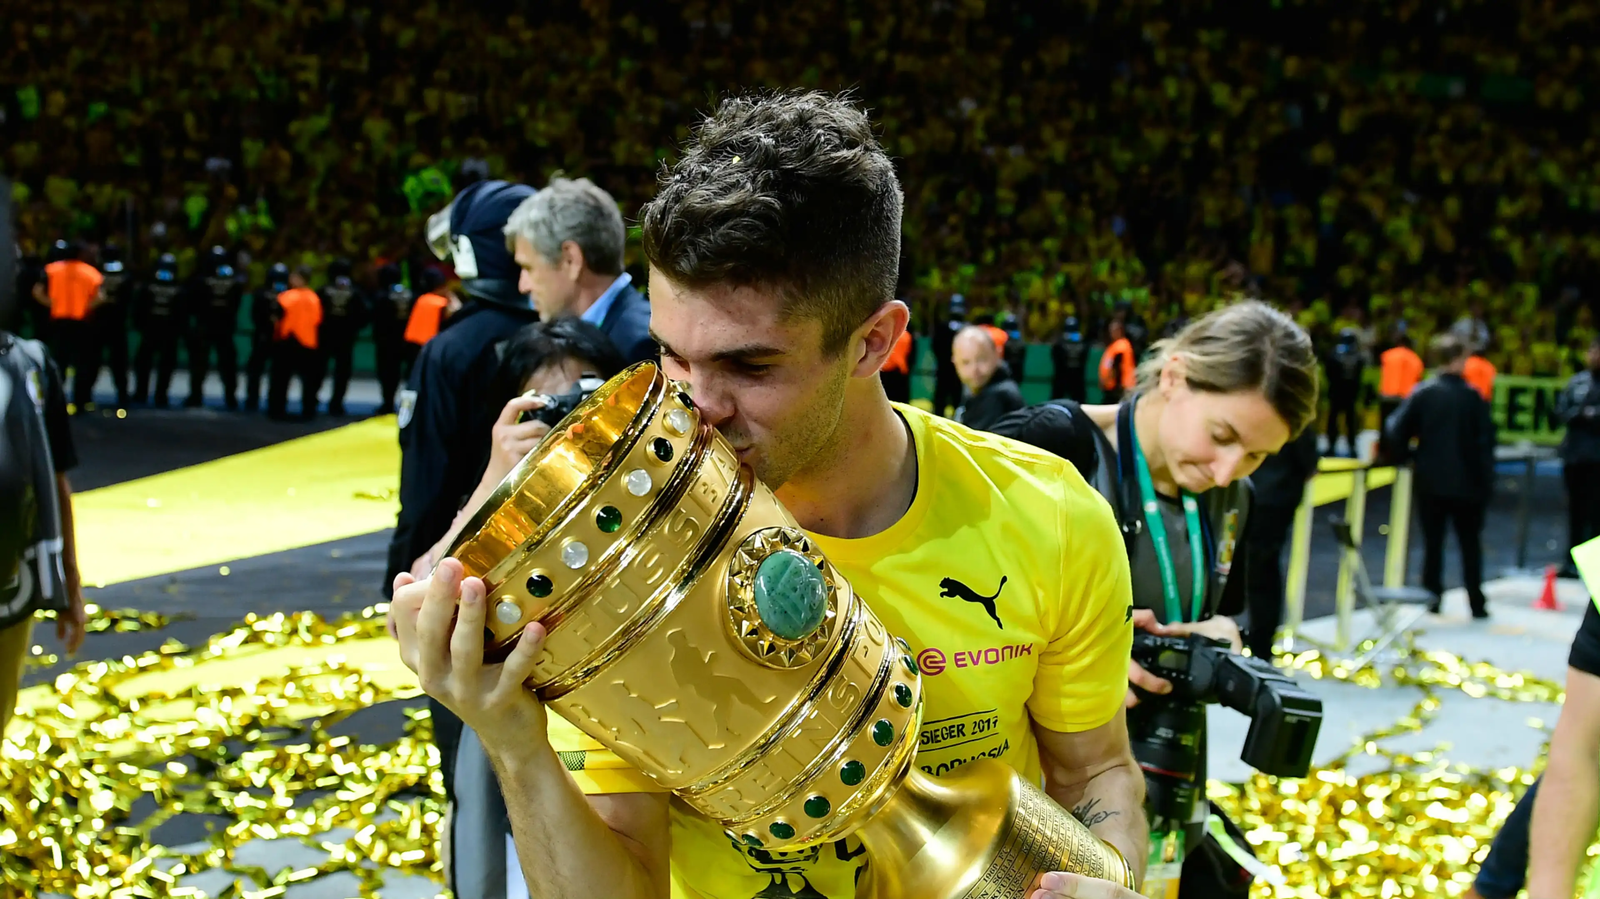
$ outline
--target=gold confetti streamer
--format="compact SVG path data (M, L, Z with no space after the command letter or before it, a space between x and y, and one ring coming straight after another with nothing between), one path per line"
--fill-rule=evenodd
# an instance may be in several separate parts
M217 661L248 647L325 646L384 635L384 606L375 606L330 622L310 613L257 616L193 649L173 641L137 657L82 662L55 679L53 701L19 713L12 738L0 752L0 898L54 892L74 897L200 896L200 891L176 886L186 875L221 870L237 878L219 896L280 896L292 885L344 870L359 878L363 897L373 895L384 872L441 876L437 847L444 797L427 710L409 711L405 737L387 745L360 744L326 729L362 708L400 697L338 660L243 684L120 699L113 689L134 676ZM1462 895L1506 814L1537 772L1522 767L1479 772L1448 763L1440 751L1398 753L1379 745L1386 738L1421 730L1438 713L1442 690L1510 701L1560 703L1561 685L1445 653L1416 651L1401 665L1355 671L1315 650L1279 657L1279 664L1308 675L1370 687L1393 684L1419 687L1423 697L1408 715L1355 741L1347 753L1300 781L1256 775L1242 786L1211 782L1209 795L1238 822L1258 855L1281 870L1285 883L1276 887L1257 881L1256 897L1421 897ZM255 868L237 861L238 848L252 839L294 838L328 851L329 859L316 867ZM177 853L151 841L154 829L181 813L213 815L225 821L198 852ZM153 612L93 610L90 631L160 630L172 620ZM320 705L334 710L309 723L290 717L291 706ZM1346 770L1357 756L1380 760L1380 770L1356 777ZM165 703L192 703L194 712L178 720L158 714ZM334 828L353 834L341 842L325 842ZM30 664L52 664L38 647Z

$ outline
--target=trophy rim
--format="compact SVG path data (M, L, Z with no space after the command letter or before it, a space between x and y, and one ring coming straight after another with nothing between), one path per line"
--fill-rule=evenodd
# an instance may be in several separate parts
M477 539L480 533L509 501L519 493L523 484L544 461L555 444L565 439L570 428L588 417L648 371L650 380L644 399L636 413L605 454L577 486L549 511L540 525L518 544L518 551L510 554L483 575L486 581L496 580L496 575L515 565L528 548L545 540L597 486L608 479L654 418L657 409L668 394L668 380L655 362L647 360L629 367L594 392L558 422L533 449L526 454L496 486L459 531L445 555L453 556Z

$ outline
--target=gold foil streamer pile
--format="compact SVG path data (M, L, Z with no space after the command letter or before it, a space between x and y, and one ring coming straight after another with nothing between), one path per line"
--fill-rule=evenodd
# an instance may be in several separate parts
M54 892L77 897L176 897L199 895L174 886L183 875L218 869L244 877L219 895L268 899L296 883L345 870L361 879L363 896L372 895L382 871L438 876L437 841L443 794L426 710L409 714L406 736L389 745L365 745L327 734L326 728L351 713L398 696L339 662L297 669L247 684L120 701L111 690L136 674L206 663L247 647L320 646L384 635L383 606L329 622L309 613L255 617L195 650L174 642L136 657L81 663L55 680L56 708L21 714L0 760L0 898ZM1259 857L1282 869L1282 886L1257 881L1256 897L1456 897L1466 889L1495 832L1535 773L1522 767L1480 772L1448 764L1439 751L1397 753L1377 745L1385 738L1419 730L1437 714L1443 689L1512 701L1560 703L1561 685L1438 652L1420 652L1386 671L1349 669L1312 650L1278 660L1311 676L1376 688L1385 683L1419 686L1424 695L1407 717L1356 740L1347 754L1300 782L1257 775L1240 787L1212 781L1209 795L1240 825ZM296 838L329 849L330 860L314 868L269 870L236 863L235 850L250 839ZM201 852L179 855L151 843L151 831L180 812L216 815L232 823L214 832ZM159 614L96 612L90 630L158 629L168 622ZM334 710L309 726L289 717L290 705L321 704ZM1356 778L1345 770L1360 755L1383 759L1383 769ZM159 714L163 704L193 702L194 713L179 720ZM336 827L355 831L341 843L320 843L317 837ZM130 826L134 803L157 810ZM97 710L75 721L76 707Z
M174 641L136 657L82 663L54 680L56 706L19 714L0 759L0 896L32 896L48 891L76 897L175 897L201 894L175 886L183 875L219 869L255 880L236 881L220 896L280 897L288 885L345 870L361 879L363 895L371 895L383 871L437 875L436 832L442 809L442 789L426 711L410 715L406 736L388 746L365 745L327 734L326 728L352 712L398 697L339 661L301 668L235 686L200 685L172 695L119 699L112 689L135 675L206 663L252 647L321 646L384 635L382 605L330 622L310 613L251 617L195 651ZM237 848L249 839L299 838L318 846L317 837L336 827L355 831L341 843L323 844L331 858L315 868L270 870L237 864ZM221 816L228 823L210 836L203 851L178 855L151 842L152 830L183 812ZM163 625L160 616L124 614L98 618L93 629L132 630ZM307 725L285 712L305 703L329 705L334 711ZM131 825L134 804L153 811ZM172 715L171 706L194 710Z
M1419 687L1424 695L1411 712L1390 726L1362 735L1344 755L1301 780L1282 780L1258 774L1240 786L1211 781L1208 795L1238 824L1259 858L1280 868L1285 882L1275 887L1257 879L1255 897L1430 897L1463 895L1514 802L1536 777L1536 768L1473 769L1446 761L1446 747L1411 753L1394 752L1377 744L1383 739L1422 730L1440 711L1440 691L1454 689L1474 698L1490 697L1515 702L1561 703L1565 695L1560 684L1523 674L1506 672L1487 663L1468 662L1451 653L1410 648L1408 659L1381 672L1370 666L1357 671L1314 650L1278 658L1278 664L1310 675L1375 688L1386 684ZM1360 755L1382 759L1381 769L1358 777L1346 772L1350 761Z

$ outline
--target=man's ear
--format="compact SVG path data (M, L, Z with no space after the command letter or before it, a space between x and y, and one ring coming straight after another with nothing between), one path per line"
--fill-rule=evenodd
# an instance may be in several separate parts
M571 240L562 242L560 251L561 255L561 267L563 274L575 281L581 274L584 268L585 262L582 250L576 242Z
M886 362L901 334L906 331L909 323L909 308L900 300L891 300L879 307L866 322L859 327L848 349L855 357L852 376L858 378L876 377Z

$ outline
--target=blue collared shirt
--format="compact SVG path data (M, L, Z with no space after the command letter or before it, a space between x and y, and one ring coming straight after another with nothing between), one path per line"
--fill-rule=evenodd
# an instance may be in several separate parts
M580 319L593 324L598 327L602 326L606 316L619 293L631 283L631 274L624 272L602 293L590 307L581 314Z

